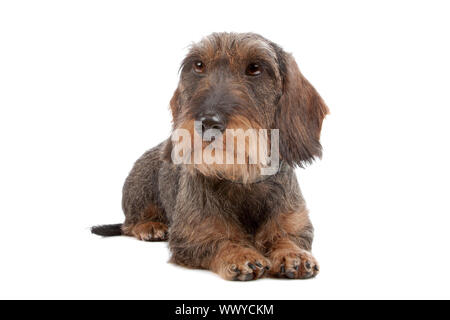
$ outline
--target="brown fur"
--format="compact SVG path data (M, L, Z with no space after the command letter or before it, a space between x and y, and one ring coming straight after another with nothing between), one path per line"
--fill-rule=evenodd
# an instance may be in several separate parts
M240 245L230 241L227 241L220 246L210 265L210 269L218 274L223 278L227 280L243 280L243 281L261 278L270 267L271 262L253 247Z
M132 236L140 240L147 241L163 241L167 240L168 234L168 226L160 222L150 221L145 222L141 222L135 225L123 227L123 233L126 235Z
M250 155L253 154L258 155L258 149L254 150L250 150L250 137L245 137L245 152L242 156L244 161L243 165L238 163L239 154L237 152L237 148L234 149L234 153L231 156L234 160L236 164L209 164L203 163L194 165L193 167L204 175L221 179L225 179L238 182L243 182L245 183L255 181L260 177L261 163L260 159L255 160L256 164L252 164L250 160ZM231 117L226 129L233 130L243 130L244 132L249 129L262 129L259 125L246 118L239 115ZM229 136L224 134L223 139L222 152L223 150L222 158L226 159L227 154L226 149L226 144L230 142L237 145L238 141L238 137L236 136L231 137L232 141L228 141ZM267 145L259 147L267 148ZM270 140L266 142L269 144ZM207 148L208 143L205 144Z
M317 92L301 73L293 57L274 43L256 34L217 33L209 36L193 46L182 64L179 84L170 102L174 129L184 128L190 132L191 142L169 139L147 152L137 161L125 183L123 191L123 207L126 219L121 231L142 240L165 240L164 233L169 226L169 245L172 255L171 261L187 267L209 269L228 280L252 280L266 275L296 279L314 277L319 271L318 263L312 255L313 228L294 171L295 166L303 166L322 154L319 140L322 122L329 110ZM171 156L176 147L185 146L192 147L193 137L199 134L192 124L212 114L220 129L279 129L281 163L278 171L270 176L261 176L262 163L251 164L251 151L246 139L245 164L173 164ZM114 233L115 227L98 229L98 233ZM272 140L269 136L258 148L268 148ZM206 151L210 143L202 142L201 147ZM219 149L212 154L227 150Z
M319 267L317 262L312 255L308 253L311 250L313 237L313 228L308 216L308 212L305 208L298 211L280 214L274 219L270 219L259 231L255 238L256 247L266 255L273 262L271 273L273 276L277 276L293 278L307 278L315 276L319 272Z

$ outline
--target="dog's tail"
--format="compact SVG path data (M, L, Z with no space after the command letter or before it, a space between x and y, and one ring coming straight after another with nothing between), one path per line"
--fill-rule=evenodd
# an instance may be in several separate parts
M122 224L113 224L109 225L105 225L93 226L90 231L94 234L99 235L104 237L119 236L123 234L122 229Z

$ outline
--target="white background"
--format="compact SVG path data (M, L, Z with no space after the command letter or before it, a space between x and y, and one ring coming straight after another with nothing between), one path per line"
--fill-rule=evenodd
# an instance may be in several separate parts
M449 4L444 1L311 1L304 3L297 1L88 1L1 1L0 6L0 225L0 298L57 298L220 299L401 298L450 298L450 262L449 149L450 83ZM303 281L265 279L248 283L226 282L211 272L185 269L167 263L169 254L166 243L146 243L124 237L103 239L89 234L89 227L94 224L122 222L121 191L123 182L134 161L146 150L166 138L171 130L168 103L177 84L177 71L188 45L213 31L257 32L278 43L294 54L303 73L321 93L332 111L323 126L324 158L305 170L298 170L298 177L316 229L314 253L322 265L318 279Z

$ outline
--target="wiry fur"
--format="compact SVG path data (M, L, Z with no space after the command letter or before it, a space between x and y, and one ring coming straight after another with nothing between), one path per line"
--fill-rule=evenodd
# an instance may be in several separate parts
M291 278L311 278L319 272L318 263L311 254L313 231L293 168L304 165L321 156L320 134L322 122L328 110L320 96L300 72L292 56L282 50L279 46L256 34L217 33L209 36L193 46L182 64L179 84L170 102L174 128L189 128L193 136L192 122L205 110L213 110L226 120L227 128L259 128L280 130L281 166L277 173L259 180L260 167L251 167L248 163L241 165L174 165L170 158L175 142L169 139L144 154L135 164L123 187L123 209L126 217L121 233L143 240L154 241L168 239L173 262L187 267L209 269L226 279L249 280L268 275ZM257 77L248 77L245 72L246 65L257 62L264 71ZM206 71L200 75L193 72L193 64L202 60ZM95 234L108 235L103 229L92 229Z

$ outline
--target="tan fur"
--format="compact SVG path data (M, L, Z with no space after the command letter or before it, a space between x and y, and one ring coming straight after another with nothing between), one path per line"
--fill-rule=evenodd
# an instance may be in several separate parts
M167 240L168 236L168 229L167 225L160 222L149 221L147 222L142 222L132 226L123 227L123 231L124 235L133 236L139 240L148 241L163 241Z
M132 221L126 221L122 227L122 231L124 235L131 236L144 241L164 241L168 239L168 228L164 214L161 209L154 205L151 205L147 207L147 209L142 211L140 215L138 222Z
M308 278L317 275L319 271L319 267L317 262L313 256L308 252L311 248L311 244L308 239L303 239L308 232L308 228L312 228L308 215L308 212L305 208L296 212L284 213L280 214L275 218L270 220L263 226L255 237L256 247L263 251L272 263L271 274L275 276L286 276L296 278Z
M230 132L222 134L221 139L222 144L217 146L218 141L211 142L203 141L202 144L203 160L205 152L209 152L214 158L217 149L223 153L219 156L223 163L215 163L209 164L204 161L198 164L193 163L186 166L192 170L197 170L202 174L209 177L222 178L233 181L244 183L251 183L261 177L261 168L268 165L267 158L261 158L262 153L268 155L268 151L270 144L270 133L259 138L259 130L262 129L260 125L242 116L235 116L231 118L226 130L235 130ZM180 124L179 129L184 129L189 131L191 139L180 139L174 142L174 148L187 149L191 150L190 154L185 156L190 156L190 162L194 162L195 157L193 149L195 139L202 139L194 129L194 120L187 120ZM238 145L242 142L238 135L242 132L251 134L245 136L245 150L239 150ZM227 144L232 144L234 153L229 155L227 153ZM227 159L232 159L234 164L225 163Z
M253 280L262 277L269 268L270 270L270 261L266 258L254 248L240 245L230 242L225 242L219 249L217 254L211 262L210 269L218 274L223 278L227 280Z

